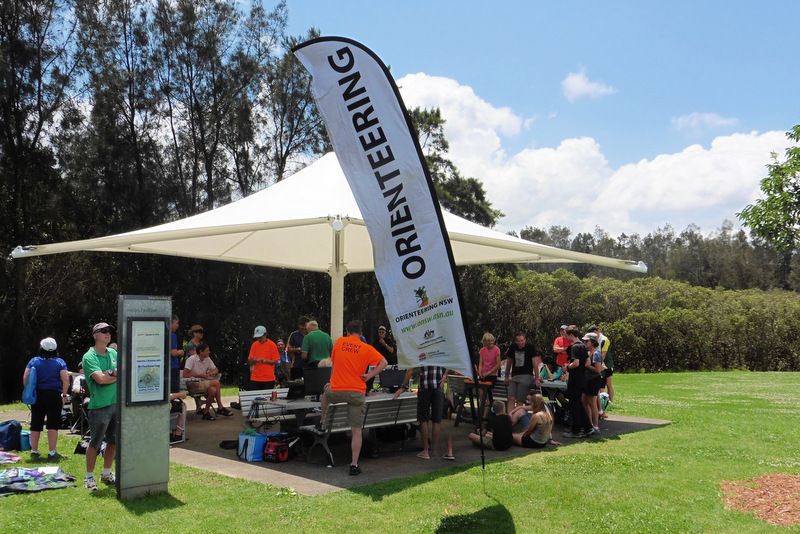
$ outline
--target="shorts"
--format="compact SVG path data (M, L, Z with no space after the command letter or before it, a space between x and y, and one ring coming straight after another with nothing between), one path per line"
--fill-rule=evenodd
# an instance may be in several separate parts
M418 389L417 400L417 421L421 423L430 421L434 423L440 423L442 419L444 400L444 391L440 388L436 388L432 389L428 388L422 389Z
M539 443L535 441L528 435L523 435L521 438L521 443L522 447L527 448L544 448L548 442L543 443Z
M201 395L207 393L210 384L210 380L202 380L200 381L191 381L187 382L187 390L190 395Z
M509 381L508 386L508 399L514 398L519 402L524 403L526 402L528 393L534 381L532 375L521 375L517 376L513 376Z
M607 386L607 378L609 378L613 376L613 369L611 368L606 368L601 374L602 377L601 388L606 388Z
M348 403L348 423L351 428L361 428L363 424L365 412L365 393L359 391L337 390L332 390L326 387L325 394L331 404L344 403Z
M524 429L528 427L530 423L532 417L531 413L526 411L524 414L519 417L518 422L521 426Z
M88 410L88 415L90 434L89 446L94 448L99 449L104 440L109 445L115 445L116 441L116 405L112 405L104 407Z
M598 375L598 376L586 380L584 386L583 390L583 394L593 397L597 396L601 386L602 377Z
M61 397L61 390L49 390L36 389L37 402L31 406L31 419L30 430L39 432L43 430L46 416L47 421L46 426L48 430L56 430L61 428L63 403Z

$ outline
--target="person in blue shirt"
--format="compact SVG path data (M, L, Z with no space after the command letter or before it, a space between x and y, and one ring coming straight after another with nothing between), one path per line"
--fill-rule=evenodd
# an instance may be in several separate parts
M47 434L49 449L48 460L57 461L65 458L56 451L58 435L62 420L62 411L69 387L69 377L65 361L58 356L56 339L50 337L40 340L40 355L31 359L27 365L23 377L23 384L27 383L32 368L36 368L36 388L37 398L36 403L31 406L31 423L30 427L31 453L31 459L36 460L40 458L39 441L46 420Z
M180 363L181 358L185 355L185 351L179 347L177 334L176 332L179 325L179 317L176 315L172 315L171 330L171 347L170 354L171 358L170 381L170 393L179 393L180 389L181 368Z

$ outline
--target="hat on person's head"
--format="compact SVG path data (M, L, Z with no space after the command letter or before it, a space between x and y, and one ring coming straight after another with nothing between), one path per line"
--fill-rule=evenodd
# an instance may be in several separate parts
M387 331L387 328L384 326L379 326L378 331Z
M192 336L195 332L199 331L203 331L203 327L200 325L194 325L189 329L188 334L188 335Z
M590 340L596 343L597 343L598 339L598 335L597 334L593 332L589 332L584 335L581 339L584 341Z
M98 331L106 328L113 329L113 326L109 325L109 324L104 322L100 322L100 323L95 324L92 329L92 335L93 335L98 332Z
M560 328L562 330L566 330L568 329L568 325L564 324L562 324Z
M253 336L253 338L260 338L266 334L266 328L263 326L257 326L254 331Z
M593 325L587 329L587 333L593 333L598 331L599 330L597 326Z
M40 341L40 348L46 351L51 352L57 350L57 343L55 339L51 337L47 337Z

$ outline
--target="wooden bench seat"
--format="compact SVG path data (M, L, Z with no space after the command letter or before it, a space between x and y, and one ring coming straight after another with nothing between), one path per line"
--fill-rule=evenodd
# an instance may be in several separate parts
M367 397L365 403L365 415L361 430L369 430L403 424L415 423L417 419L417 397L412 393L406 392L396 399L389 395L385 396ZM321 429L314 425L307 425L301 426L300 431L313 435L314 441L307 453L307 457L316 445L323 445L332 466L334 465L334 458L328 444L328 440L331 434L350 431L348 420L348 406L345 402L328 405Z

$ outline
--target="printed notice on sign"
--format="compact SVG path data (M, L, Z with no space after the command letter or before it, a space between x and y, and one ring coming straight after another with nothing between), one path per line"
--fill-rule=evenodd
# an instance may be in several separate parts
M131 355L132 367L130 375L131 402L137 402L158 401L164 399L165 347L165 322L160 320L133 320L131 324Z

